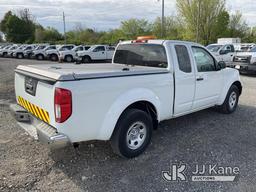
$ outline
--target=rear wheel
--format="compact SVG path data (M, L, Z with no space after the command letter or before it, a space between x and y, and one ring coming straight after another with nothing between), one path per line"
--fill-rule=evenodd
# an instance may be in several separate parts
M82 62L85 63L90 63L91 62L91 58L88 56L84 56Z
M69 55L65 57L66 62L72 62L73 61L73 57Z
M38 60L43 60L44 58L45 57L41 54L40 54L36 56Z
M58 61L58 56L56 54L52 54L50 58L52 62L53 61Z
M220 112L227 114L231 114L232 113L236 110L238 104L240 93L239 95L239 90L237 86L233 85L232 85L229 90L225 100L224 102L220 107L219 105Z
M7 57L7 53L5 51L3 54L3 57Z
M118 121L113 134L111 138L111 145L112 147L114 152L121 156L128 158L132 158L137 156L144 152L151 141L153 126L152 120L149 114L141 110L135 109L128 109L123 113Z

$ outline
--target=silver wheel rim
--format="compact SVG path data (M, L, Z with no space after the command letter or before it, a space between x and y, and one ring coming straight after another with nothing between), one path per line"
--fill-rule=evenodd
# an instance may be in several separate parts
M129 127L126 138L127 145L130 149L135 150L142 146L145 140L147 133L146 125L144 123L140 122L135 122Z
M229 103L230 109L233 109L235 107L237 100L237 94L234 92L233 91L230 95L229 99Z

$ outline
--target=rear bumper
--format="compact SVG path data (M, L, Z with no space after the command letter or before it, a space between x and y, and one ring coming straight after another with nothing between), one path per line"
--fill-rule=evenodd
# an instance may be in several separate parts
M20 106L16 104L11 104L10 107L12 113L15 118L18 122L19 125L33 137L49 147L49 148L54 149L62 148L67 146L71 143L70 142L69 138L65 135L57 132L57 130L53 127L39 120L26 111L25 109Z
M232 63L228 63L227 66L229 67L238 69L240 72L243 72L256 73L256 66L255 64L243 63L238 62L234 62Z

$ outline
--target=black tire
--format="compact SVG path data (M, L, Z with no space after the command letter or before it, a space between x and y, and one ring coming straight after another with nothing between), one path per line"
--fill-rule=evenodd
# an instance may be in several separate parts
M114 152L119 155L123 157L130 158L136 157L145 151L151 140L152 135L153 125L151 117L145 112L141 110L137 109L127 109L121 116L118 121L115 128L110 141L111 141L111 145ZM134 125L135 126L137 127L133 129L142 130L143 130L147 131L143 134L137 132L138 138L142 139L141 143L138 143L135 138L134 147L139 147L132 149L131 147L132 143L131 145L129 138L134 136L131 129ZM138 128L136 124L137 123L142 126ZM129 132L132 136L128 136ZM142 137L144 136L145 138Z
M90 57L88 56L84 56L82 60L83 63L90 63L92 61Z
M3 54L3 57L7 57L7 53L5 51Z
M66 57L65 55L65 61L70 63L71 62L73 61L73 57L71 55L67 55Z
M56 54L52 54L50 57L51 61L58 61L58 56Z
M45 57L41 54L40 54L36 56L37 60L43 60L44 58Z
M218 108L220 112L225 114L229 114L233 113L236 109L238 104L240 93L238 87L236 85L232 85L229 90L225 99L224 103L220 106ZM230 100L233 100L232 105L231 104ZM236 98L235 101L232 99Z

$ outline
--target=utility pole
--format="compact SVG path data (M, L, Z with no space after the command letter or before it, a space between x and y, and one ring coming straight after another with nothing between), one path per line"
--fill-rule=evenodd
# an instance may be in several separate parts
M201 4L200 0L198 0L198 9L197 22L197 26L196 37L196 41L198 44L199 40L199 24L200 14Z
M161 26L161 37L164 38L165 32L165 25L164 27L165 23L164 18L165 20L164 16L165 14L164 13L164 9L165 5L164 7L165 3L164 5L164 0L162 0L162 13Z
M65 15L64 10L63 13L63 19L64 31L64 35L65 45L66 43L66 28Z

